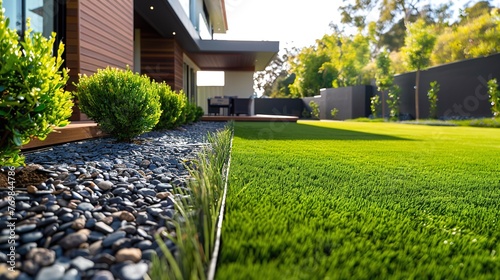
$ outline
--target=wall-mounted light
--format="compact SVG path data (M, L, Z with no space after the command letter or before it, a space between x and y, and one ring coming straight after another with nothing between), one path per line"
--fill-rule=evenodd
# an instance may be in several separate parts
M171 35L174 35L175 37L176 33L175 31L171 33L173 34Z
M150 10L154 10L154 6L150 6Z

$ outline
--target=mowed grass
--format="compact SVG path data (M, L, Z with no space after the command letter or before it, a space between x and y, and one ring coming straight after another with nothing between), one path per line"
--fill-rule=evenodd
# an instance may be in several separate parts
M304 122L296 124L274 123L236 123L225 219L223 225L222 246L216 279L486 279L498 279L500 273L500 130L488 128L419 126L389 123Z

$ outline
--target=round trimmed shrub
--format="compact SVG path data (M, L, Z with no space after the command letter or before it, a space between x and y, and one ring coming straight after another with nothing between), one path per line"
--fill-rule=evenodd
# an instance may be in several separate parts
M182 90L178 93L178 97L180 101L181 114L180 115L175 122L175 127L182 126L180 125L186 124L188 111L188 101L187 97L183 91Z
M154 83L153 87L156 87L156 89L160 98L162 113L158 123L156 125L155 129L171 129L175 128L177 124L177 120L180 118L183 111L183 106L185 106L185 103L183 94L178 94L171 89L171 87L164 82L160 83Z
M64 50L63 44L59 44L57 53L53 55L53 48L55 41L55 32L48 40L40 33L33 33L28 19L27 23L28 29L20 43L16 31L8 28L9 20L4 15L0 1L0 51L0 166L17 166L24 165L24 158L20 154L20 147L30 142L32 138L44 140L54 127L63 127L69 123L68 119L72 113L72 96L70 92L64 90L68 77L66 69L60 69L63 61L61 56Z
M129 142L135 137L154 128L158 122L161 115L161 109L160 98L157 89L146 75L135 74L129 69L125 70L109 67L105 69L100 69L94 74L90 76L82 75L80 78L79 83L75 85L77 89L76 94L78 101L79 108L92 119L98 123L104 132L108 133L113 136L119 141Z

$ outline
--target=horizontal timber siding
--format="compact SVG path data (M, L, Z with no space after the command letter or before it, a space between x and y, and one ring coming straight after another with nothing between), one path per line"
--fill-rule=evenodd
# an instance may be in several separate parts
M135 20L135 27L141 29L141 73L149 76L153 79L159 82L163 81L170 85L175 90L181 90L183 87L183 50L175 40L175 38L167 38L163 37L158 33L146 22L138 15L136 13Z
M98 69L110 66L120 68L124 68L128 65L133 69L133 32L134 28L133 15L133 0L107 1L89 0L79 1L79 27L80 59L80 73L91 74Z

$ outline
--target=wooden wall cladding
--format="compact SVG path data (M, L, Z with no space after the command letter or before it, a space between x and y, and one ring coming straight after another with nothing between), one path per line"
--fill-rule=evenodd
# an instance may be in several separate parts
M145 21L139 16L139 15L135 14L135 28L139 28L141 31L141 73L149 76L159 82L165 81L168 84L175 90L179 90L183 89L183 55L184 51L176 41L174 37L168 38L163 37L158 33Z
M68 0L66 4L66 65L70 70L69 75L68 90L74 90L73 83L78 81L78 74L85 74L90 75L101 69L110 66L124 69L129 65L133 70L134 52L134 9L133 0L108 1L98 0ZM76 105L71 120L85 120L86 116L80 113Z
M128 64L133 70L134 24L133 22L134 10L133 0L108 1L94 0L79 1L79 11L80 73L93 74L97 69L109 66L120 68L125 68Z

